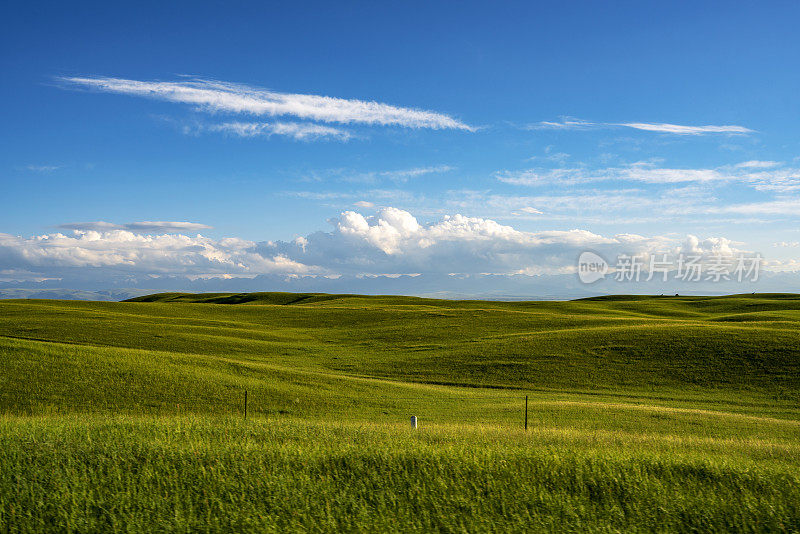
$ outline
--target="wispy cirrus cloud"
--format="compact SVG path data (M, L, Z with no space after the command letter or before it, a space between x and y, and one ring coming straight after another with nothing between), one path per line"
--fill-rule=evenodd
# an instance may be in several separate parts
M712 207L707 210L707 213L718 214L731 214L754 215L758 214L763 215L784 215L796 217L800 212L800 200L793 198L779 198L774 200L759 202L733 204L725 206L716 207Z
M704 182L724 180L728 177L715 169L684 169L660 168L648 163L640 162L625 166L600 169L572 168L564 168L546 169L538 168L515 171L500 171L494 175L499 181L513 185L532 186L556 184L565 185L605 181L631 181L649 183L663 183Z
M544 129L567 130L585 130L604 125L577 119L565 119L561 121L543 121L533 124L527 126L528 129Z
M213 227L199 223L179 221L146 221L118 224L102 221L95 221L93 222L86 222L68 223L59 225L59 228L64 229L80 231L88 231L105 232L119 230L137 233L155 232L158 233L170 233L205 230Z
M514 185L526 186L563 185L608 181L626 181L653 184L710 183L731 183L735 182L747 185L757 190L784 193L800 190L800 169L784 165L778 162L750 161L734 165L729 165L712 168L670 168L660 167L649 161L644 161L622 166L594 169L583 167L559 168L533 168L513 171L507 170L495 172L495 177L498 181Z
M524 206L519 208L518 212L511 212L516 215L520 214L529 215L543 215L544 212L536 208L529 206Z
M343 129L312 123L275 122L271 123L239 122L227 122L225 123L199 127L199 130L223 133L240 137L270 137L274 135L285 136L301 141L307 141L321 139L331 139L346 141L352 138L352 134Z
M619 128L630 128L645 131L681 135L730 134L746 134L754 132L752 129L736 125L704 125L696 126L661 123L629 122L621 123L591 122L578 119L566 118L560 121L542 121L528 126L529 129L579 130Z
M759 169L772 168L780 166L782 162L773 161L751 160L734 165L736 168L751 169Z
M436 166L416 167L414 168L390 171L384 171L378 174L382 177L388 178L397 182L404 182L412 178L430 174L439 174L449 172L455 169L454 167L447 165L438 165Z
M437 165L428 165L381 171L359 171L347 168L331 169L313 172L310 180L316 182L333 180L339 182L349 183L372 184L389 181L399 184L405 183L413 179L423 176L444 174L456 170L454 166L443 164Z
M110 77L60 77L59 81L67 85L94 89L104 92L131 95L193 105L204 111L234 113L261 116L292 116L302 119L330 123L398 126L410 128L447 129L471 131L475 128L457 119L442 113L369 101L305 94L284 93L242 84L202 79L192 79L168 82L136 80Z
M754 130L742 126L732 125L721 125L689 126L664 123L621 123L615 125L641 130L654 132L678 134L679 135L697 135L717 133L740 134L752 133Z
M43 173L49 173L57 170L63 167L59 165L42 165L31 164L18 167L19 170L23 170L32 172Z

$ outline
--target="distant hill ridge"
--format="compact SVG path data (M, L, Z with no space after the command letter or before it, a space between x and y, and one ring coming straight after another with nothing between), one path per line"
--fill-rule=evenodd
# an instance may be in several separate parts
M255 304L278 305L310 304L334 300L351 299L361 299L369 301L388 301L394 304L418 304L428 302L490 302L494 304L510 303L519 304L530 302L542 302L537 300L516 300L512 301L469 299L460 300L446 299L437 299L411 296L344 294L276 292L206 293L165 292L136 297L124 300L123 302L152 302L167 303L172 302L226 304ZM622 302L626 301L637 302L656 300L664 300L690 302L713 301L736 299L800 300L800 294L790 293L747 293L718 296L645 295L626 294L598 296L575 299L572 302Z
M122 302L176 302L199 303L230 304L246 304L250 303L282 305L317 302L345 297L355 297L359 295L312 293L268 292L252 292L244 293L160 293L127 299Z

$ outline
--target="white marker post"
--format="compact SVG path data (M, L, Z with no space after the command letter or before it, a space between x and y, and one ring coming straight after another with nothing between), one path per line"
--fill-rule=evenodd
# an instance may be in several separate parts
M416 429L417 427L417 416L411 416L410 420L411 422L412 427Z

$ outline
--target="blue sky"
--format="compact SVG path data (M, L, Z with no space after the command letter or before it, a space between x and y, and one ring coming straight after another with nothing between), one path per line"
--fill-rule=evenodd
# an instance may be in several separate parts
M772 270L798 270L800 139L797 134L800 40L797 36L800 3L679 2L357 3L144 3L7 4L1 9L0 170L5 200L0 219L0 280L58 279L65 270L81 268L111 280L119 276L247 276L282 273L315 276L432 272L567 273L581 249L640 254L694 248L703 253L759 252Z

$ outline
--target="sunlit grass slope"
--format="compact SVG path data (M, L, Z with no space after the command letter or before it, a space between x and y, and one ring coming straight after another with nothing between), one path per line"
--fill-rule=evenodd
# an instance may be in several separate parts
M783 531L800 530L800 297L795 295L746 295L726 297L614 297L565 302L446 301L403 297L269 293L192 295L172 293L148 296L122 303L30 300L0 300L0 438L0 531L382 531ZM529 431L522 430L525 394L529 397ZM418 414L421 428L413 433L406 418ZM248 393L249 420L243 421L244 391Z
M416 396L424 384L547 392L634 396L673 402L701 398L708 402L759 399L771 407L798 403L800 395L800 298L793 295L754 295L727 297L638 297L558 302L513 302L449 301L399 297L262 293L258 294L162 294L120 303L65 301L0 301L0 359L4 368L0 408L53 396L52 403L68 407L72 401L120 405L180 403L211 411L235 389L264 390L253 396L254 409L285 410L289 396L320 406L320 415L340 397L364 405L368 396L402 391L402 396Z
M505 427L444 425L412 431L408 426L312 422L188 418L92 418L0 419L0 529L37 531L320 532L538 532L683 531L687 532L790 531L800 528L800 480L797 463L800 445L779 440L717 440L685 436L658 436L605 432L580 432L564 427L537 427L527 433Z

